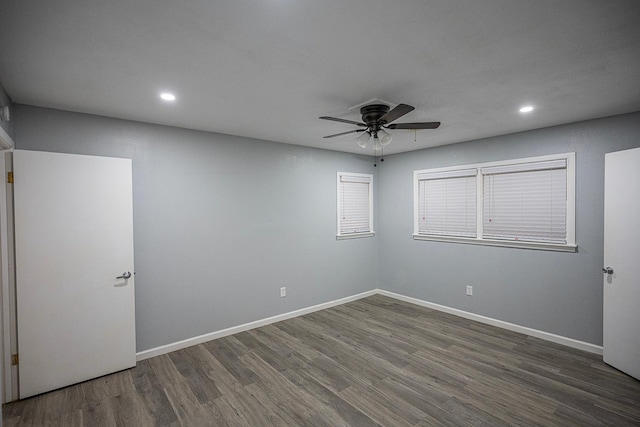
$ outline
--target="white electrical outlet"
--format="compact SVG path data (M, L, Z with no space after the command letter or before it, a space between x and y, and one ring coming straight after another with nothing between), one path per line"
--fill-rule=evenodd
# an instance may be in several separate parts
M466 288L466 295L468 296L472 296L473 294L473 286L467 285Z
M286 287L281 287L280 290L280 297L286 297Z

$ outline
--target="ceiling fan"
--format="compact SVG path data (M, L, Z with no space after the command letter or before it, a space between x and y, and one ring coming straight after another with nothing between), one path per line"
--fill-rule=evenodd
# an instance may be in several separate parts
M388 145L391 141L391 135L384 129L406 129L410 130L431 129L435 129L439 127L441 123L437 122L399 123L390 123L415 109L412 105L400 104L391 110L388 105L380 104L372 104L361 107L360 111L362 118L362 122L358 122L344 119L325 116L319 117L321 119L347 123L362 127L359 129L325 136L324 138L331 138L353 133L359 133L363 132L363 134L356 138L356 143L363 148L367 147L370 140L373 140L375 148Z

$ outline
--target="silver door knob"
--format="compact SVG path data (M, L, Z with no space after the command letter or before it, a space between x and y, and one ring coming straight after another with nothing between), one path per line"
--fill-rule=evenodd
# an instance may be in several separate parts
M606 267L602 269L602 272L609 275L613 274L614 271L613 270L611 267Z
M131 273L130 272L126 272L121 275L122 276L117 276L116 279L129 279L131 277Z

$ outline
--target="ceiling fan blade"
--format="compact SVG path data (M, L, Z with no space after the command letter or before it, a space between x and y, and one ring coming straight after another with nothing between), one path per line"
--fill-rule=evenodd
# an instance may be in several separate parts
M378 121L378 122L382 124L386 124L391 122L397 119L414 110L416 108L405 104L400 104L382 116Z
M405 123L391 124L385 127L389 129L413 129L417 130L422 129L435 129L440 126L441 122L422 122L420 123Z
M364 127L366 127L366 124L349 120L338 118L331 117L326 116L318 117L321 119L346 123Z
M343 135L360 132L364 132L366 130L364 129L356 129L358 130L354 130L340 133L326 136L322 137L324 138L331 138Z

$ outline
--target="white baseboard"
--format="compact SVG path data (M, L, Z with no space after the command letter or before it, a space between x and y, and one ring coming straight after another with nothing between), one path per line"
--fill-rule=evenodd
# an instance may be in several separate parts
M139 361L164 354L209 341L231 335L267 325L332 307L374 295L377 293L377 289L358 294L301 309L259 320L194 337L143 351L136 353L136 360Z
M592 353L602 355L603 350L601 346L518 325L430 302L379 289L373 290L282 314L194 337L143 351L137 353L135 358L139 361L209 341L249 330L343 304L377 294L389 297L417 305L444 312L465 318L527 335Z
M382 295L425 307L444 312L468 319L520 333L585 351L596 354L602 355L603 351L603 347L597 345L578 340L518 325L449 307L387 291L378 289L377 293Z

